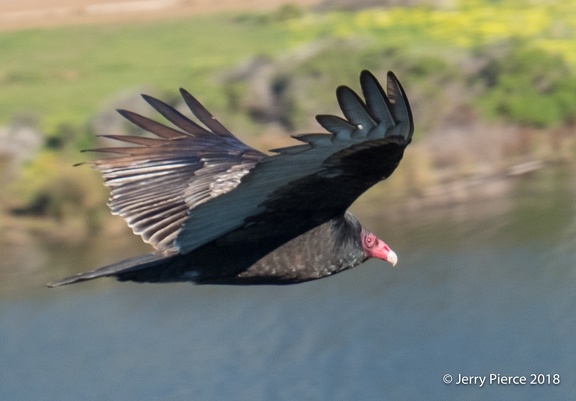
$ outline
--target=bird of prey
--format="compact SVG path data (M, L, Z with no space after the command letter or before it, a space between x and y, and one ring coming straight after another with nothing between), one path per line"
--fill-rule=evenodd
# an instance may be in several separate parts
M315 118L329 133L294 135L301 144L273 150L269 156L240 141L206 110L191 94L181 88L180 92L196 121L161 101L145 95L144 99L173 125L168 126L126 110L119 110L120 114L134 124L151 133L154 137L112 135L106 136L131 145L96 149L114 156L90 162L102 175L106 186L111 190L108 204L114 214L122 216L133 231L153 247L155 251L50 283L52 287L103 277L114 277L121 281L152 282L175 282L188 281L200 284L293 284L327 277L359 265L371 257L397 264L397 257L387 244L361 225L347 209L366 190L391 175L398 165L413 135L413 119L406 94L393 72L387 73L385 91L372 73L362 70L360 80L364 100L349 87L340 86L335 93L344 118L330 115L319 115Z

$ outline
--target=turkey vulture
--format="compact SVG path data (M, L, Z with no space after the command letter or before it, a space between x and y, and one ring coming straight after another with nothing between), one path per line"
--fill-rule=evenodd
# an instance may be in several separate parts
M362 71L360 81L365 102L350 87L340 86L335 93L345 118L320 114L315 118L330 134L306 134L293 136L303 144L273 150L274 154L269 156L241 142L219 122L187 91L180 89L183 99L202 126L161 101L145 95L143 99L175 126L170 127L126 110L119 110L120 114L134 124L155 135L151 137L109 135L105 137L125 142L131 146L102 148L95 150L116 155L89 163L103 175L105 183L111 190L109 205L113 213L122 216L135 233L155 248L154 252L125 260L48 284L53 287L112 275L121 281L152 282L172 282L189 281L201 284L293 284L326 277L356 266L370 258L379 258L396 265L397 256L385 243L363 227L346 209L368 188L391 175L399 163L413 133L412 115L404 90L392 72L387 74L386 93L371 72Z

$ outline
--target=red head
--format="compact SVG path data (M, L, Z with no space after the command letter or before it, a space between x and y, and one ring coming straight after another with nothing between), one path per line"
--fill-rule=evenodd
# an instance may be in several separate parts
M362 228L361 235L362 247L365 253L368 258L376 258L384 260L390 263L394 266L396 265L398 259L396 253L390 249L390 248L385 242L378 238L372 233Z

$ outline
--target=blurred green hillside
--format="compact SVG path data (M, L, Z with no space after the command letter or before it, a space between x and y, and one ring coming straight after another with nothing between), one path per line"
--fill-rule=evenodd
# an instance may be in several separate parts
M113 113L115 108L127 108L153 117L138 94L144 91L177 106L177 89L182 85L195 95L230 129L255 146L274 147L273 141L285 142L285 133L319 130L312 117L320 113L338 113L333 91L342 83L357 88L357 76L362 69L369 69L382 78L387 70L395 71L412 101L417 129L417 146L397 184L403 193L444 181L447 175L455 179L479 171L507 168L516 163L536 160L573 160L576 117L576 1L501 1L461 0L447 6L372 8L350 11L333 10L313 11L287 5L272 13L222 14L155 22L64 27L0 33L0 184L4 189L0 197L0 210L5 214L49 216L56 220L75 215L97 230L105 197L97 176L86 169L69 167L74 163L91 159L92 155L79 155L77 151L98 145L96 134L119 133L132 129ZM447 132L457 132L460 139L437 151Z

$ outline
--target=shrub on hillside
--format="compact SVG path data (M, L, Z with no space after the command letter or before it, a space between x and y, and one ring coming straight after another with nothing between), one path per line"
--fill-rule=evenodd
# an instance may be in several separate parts
M477 104L480 110L488 117L500 117L522 125L544 128L558 126L572 122L576 117L576 78L562 57L526 45L511 48L510 52L499 58L492 60L480 71L479 75L485 84L486 90L478 99Z

